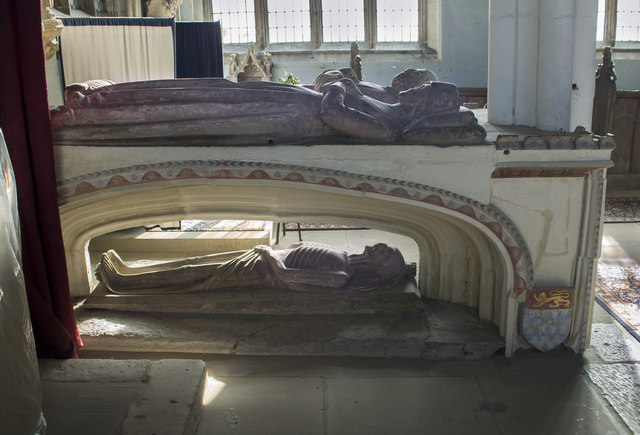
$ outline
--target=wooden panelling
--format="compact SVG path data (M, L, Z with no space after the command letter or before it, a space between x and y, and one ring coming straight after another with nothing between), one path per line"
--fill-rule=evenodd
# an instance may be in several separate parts
M616 94L616 99L614 107L612 132L615 136L616 144L616 149L612 154L612 159L615 164L614 168L608 169L611 174L640 174L640 91L618 91Z
M616 167L609 170L612 173L629 173L631 169L631 157L634 144L634 134L636 123L638 108L638 99L634 98L625 98L617 97L614 108L613 126L613 130L616 140L616 148L612 154L612 159Z

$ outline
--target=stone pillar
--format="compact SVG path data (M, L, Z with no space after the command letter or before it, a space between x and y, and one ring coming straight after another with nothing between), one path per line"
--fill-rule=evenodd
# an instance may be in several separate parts
M574 38L574 0L540 0L539 33L538 81L537 100L537 120L536 127L549 131L561 129L568 130L570 121ZM595 40L595 30L593 36Z
M595 93L594 71L596 70L596 59L593 55L596 49L595 35L597 31L597 0L580 0L580 6L575 11L574 38L572 91L571 104L570 131L574 131L577 126L584 126L588 131L592 129L593 100Z
M536 125L536 110L538 66L538 24L539 0L518 0L517 5L516 70L514 113L514 125Z
M503 125L530 125L544 130L573 129L579 125L589 128L590 124L594 87L592 76L595 66L595 44L597 0L586 0L577 6L573 0L490 0L489 13L489 47L488 114L490 122Z
M489 44L488 55L489 59L488 66L488 118L491 123L503 125L510 125L514 123L514 105L515 97L514 93L516 54L515 36L516 32L516 3L512 0L491 0L489 6Z
M180 21L205 21L203 0L184 0L180 5L179 9L179 13Z
M490 4L489 47L489 74L488 93L489 121L496 124L509 125L515 124L536 125L536 101L538 42L538 0L492 0Z

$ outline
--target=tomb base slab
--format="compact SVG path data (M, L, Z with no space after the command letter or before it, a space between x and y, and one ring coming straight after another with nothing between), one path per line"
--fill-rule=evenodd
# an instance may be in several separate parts
M164 312L132 312L81 307L76 310L77 322L87 350L200 353L209 354L315 356L342 356L441 359L479 359L491 357L505 346L496 327L477 319L471 309L460 305L425 299L422 308L396 313L365 314L356 312L346 314L239 314Z

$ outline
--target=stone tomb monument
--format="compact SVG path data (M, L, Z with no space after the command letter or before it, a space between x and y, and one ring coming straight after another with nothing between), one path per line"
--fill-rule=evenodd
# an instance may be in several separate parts
M465 309L431 300L424 304L414 280L416 264L406 264L400 251L383 243L367 246L362 253L350 254L321 243L301 242L279 250L260 245L251 250L208 255L175 261L126 263L113 251L104 252L95 272L101 283L84 302L84 308L107 309L113 314L99 316L103 320L92 320L90 311L78 313L82 331L85 318L91 326L85 332L90 342L99 331L100 321L127 323L120 313L137 312L135 327L119 331L111 340L121 337L128 346L147 348L149 335L139 330L153 329L166 350L178 350L185 346L183 330L187 322L191 331L187 351L245 354L351 356L387 356L444 359L456 358L471 359L490 357L504 345L495 327L479 321ZM152 326L158 313L166 313L161 325ZM104 346L98 338L95 345Z
M347 223L394 232L413 238L419 249L417 284L409 284L397 291L367 291L303 292L285 287L264 287L250 297L264 300L263 310L274 313L286 306L310 313L328 299L325 311L375 312L379 310L421 312L420 300L427 300L424 310L450 303L469 306L477 322L491 323L507 355L529 346L545 351L562 344L580 353L588 345L593 295L595 266L599 253L604 186L614 141L582 130L570 133L488 125L485 112L462 109L455 85L438 82L420 83L422 73L396 81L396 87L359 81L352 70L328 70L307 87L264 82L234 83L224 80L174 80L78 87L64 106L51 111L61 218L72 296L87 296L92 292L87 247L92 237L156 220L241 216L276 221ZM193 293L187 298L216 298L202 312L241 312L246 292L216 290L200 297ZM103 286L92 293L115 307L121 299L150 298L145 294L117 296ZM391 294L413 294L413 301L393 306ZM175 297L187 299L186 295L162 294L153 309ZM215 326L229 328L241 320L224 316L225 322ZM429 319L452 318L431 312Z

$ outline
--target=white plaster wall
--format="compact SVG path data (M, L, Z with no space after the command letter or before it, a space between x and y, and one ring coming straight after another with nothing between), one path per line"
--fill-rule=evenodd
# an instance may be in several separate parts
M618 90L640 90L640 53L636 52L624 53L616 52L615 48L612 57L615 64L615 69L617 78L616 85ZM600 51L596 57L596 64L602 64L602 54Z
M544 178L498 179L492 181L491 203L501 209L519 228L529 247L535 269L535 287L573 286L575 260L577 254L583 209L583 195L584 181L580 176L573 178Z

